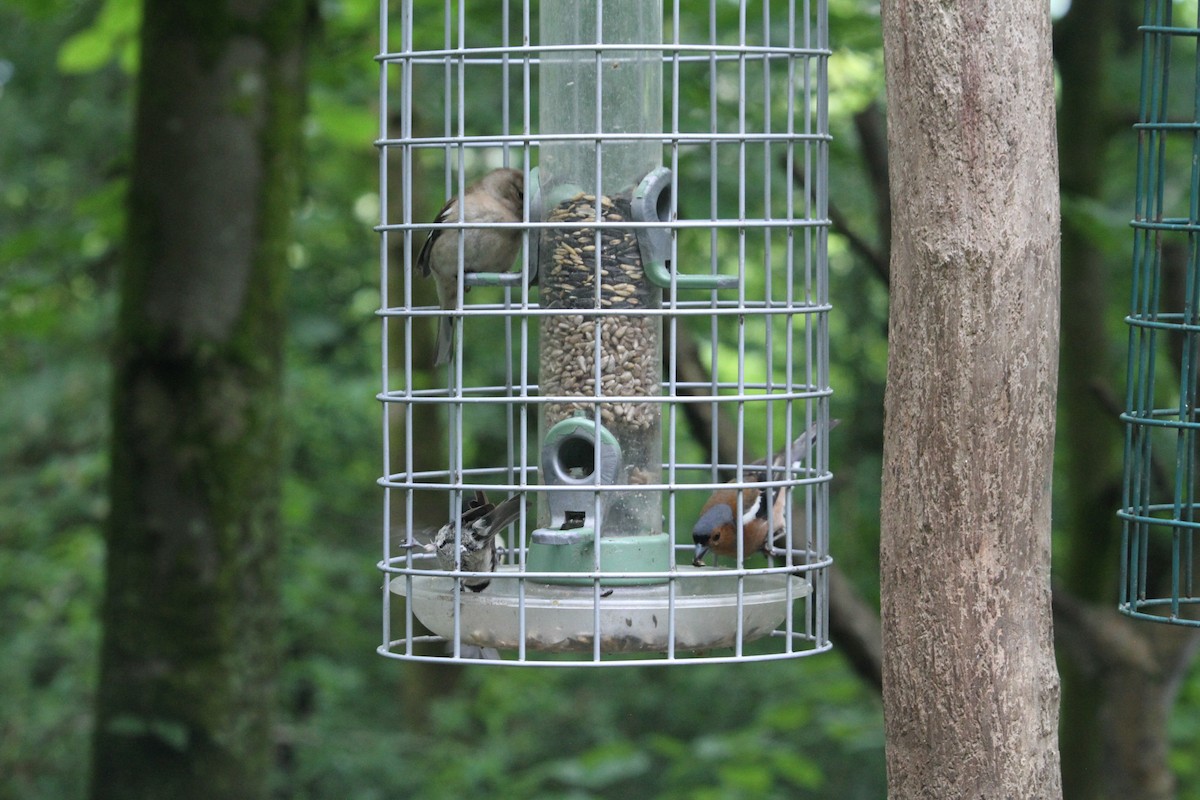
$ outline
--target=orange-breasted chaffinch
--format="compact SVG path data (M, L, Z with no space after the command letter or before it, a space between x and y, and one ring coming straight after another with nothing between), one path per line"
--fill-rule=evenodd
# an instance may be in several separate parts
M703 565L702 557L711 550L714 554L737 557L738 521L740 515L744 558L758 551L767 551L775 539L784 530L789 490L787 485L774 487L768 494L768 487L756 487L750 484L767 480L776 481L790 478L792 470L798 469L817 438L820 423L814 423L808 430L774 455L769 477L765 458L743 468L744 475L743 488L723 488L715 490L703 507L692 533L695 544L695 566ZM830 430L838 424L838 419L828 421Z

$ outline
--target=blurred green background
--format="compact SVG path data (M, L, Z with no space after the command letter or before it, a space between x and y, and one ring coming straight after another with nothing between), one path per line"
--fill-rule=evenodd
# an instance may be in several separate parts
M663 798L884 797L883 724L879 695L851 671L839 654L769 664L599 670L419 669L378 657L380 511L379 376L377 193L377 4L375 0L323 0L310 62L307 162L292 248L286 387L288 466L284 482L283 669L276 739L278 796L291 798L462 797ZM109 399L109 342L116 308L115 273L121 255L139 17L137 0L10 0L0 8L0 687L0 798L78 798L85 795L102 592ZM844 422L833 438L833 556L861 595L876 604L880 453L887 322L887 185L880 182L884 83L878 7L867 0L830 0L831 197L836 217L830 244L833 414ZM1055 34L1099 67L1099 76L1059 69L1063 94L1104 114L1102 127L1071 117L1060 119L1060 138L1094 155L1086 170L1063 159L1064 313L1082 285L1100 298L1077 328L1064 318L1064 337L1099 353L1099 366L1076 378L1064 357L1064 380L1095 381L1120 398L1134 165L1139 60L1132 18L1116 4L1078 1ZM1099 408L1093 433L1106 455L1091 486L1070 435L1060 435L1056 482L1056 574L1064 587L1108 610L1115 606L1115 494L1106 506L1094 498L1119 480L1121 432L1111 408ZM1183 798L1200 798L1200 676L1188 657L1170 726L1171 762ZM442 200L440 174L432 178L413 217L430 219ZM469 12L480 25L497 25L499 4L476 3ZM1064 740L1092 735L1064 714ZM736 25L736 4L718 2L719 21ZM1102 532L1079 519L1092 506L1106 521ZM1099 39L1076 21L1086 14L1103 22ZM681 95L707 99L707 85L683 84ZM429 37L440 37L440 15L428 13Z

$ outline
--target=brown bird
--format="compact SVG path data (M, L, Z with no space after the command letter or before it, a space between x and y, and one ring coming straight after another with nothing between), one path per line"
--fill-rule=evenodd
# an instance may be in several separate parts
M725 488L715 490L703 507L692 533L695 544L695 566L703 566L702 558L710 550L718 555L737 556L738 516L741 518L744 558L758 551L765 551L784 528L790 486L774 487L768 502L768 489L747 486L741 489ZM772 481L791 477L785 467L790 456L791 470L798 469L817 438L819 423L814 423L808 430L774 455ZM744 483L751 483L767 479L766 460L760 459L745 468ZM829 430L836 426L840 420L829 420Z
M441 308L449 310L457 306L460 240L463 272L506 272L511 269L522 242L521 229L481 227L447 231L438 227L431 231L418 256L416 263L425 277L433 275ZM502 167L492 171L466 189L460 218L458 197L452 197L434 219L437 224L472 223L513 223L522 222L524 178L522 171ZM436 345L435 366L449 362L453 346L454 326L451 316L440 318Z

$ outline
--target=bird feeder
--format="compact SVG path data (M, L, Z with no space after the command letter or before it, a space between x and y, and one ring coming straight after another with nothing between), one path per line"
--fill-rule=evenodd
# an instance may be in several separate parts
M1135 618L1200 627L1200 588L1196 580L1199 553L1195 542L1200 521L1197 493L1198 385L1200 378L1200 138L1200 106L1196 104L1197 77L1200 73L1196 19L1181 25L1173 19L1177 4L1147 0L1141 33L1143 41L1141 105L1137 128L1138 146L1131 309L1126 320L1129 326L1128 381L1125 413L1125 464L1122 507L1118 515L1123 521L1119 610Z
M510 665L610 665L794 658L828 650L828 380L826 28L824 3L750 2L697 10L642 0L506 2L484 22L448 0L442 10L408 2L381 4L380 164L384 438L383 637L379 653L402 660L471 660ZM504 166L524 171L523 252L510 272L473 272L461 247L459 306L447 310L434 305L413 260L431 230L462 237L481 223L463 218L434 223L432 210L489 170ZM478 559L460 555L479 543L480 503L526 497L525 511L494 538L499 563L482 576ZM446 367L431 367L428 333L448 314L454 318L460 345ZM719 498L730 498L726 539L693 539L698 518ZM442 36L422 42L433 21ZM760 548L750 530L769 530Z
M659 3L619 1L606 7L591 2L545 3L540 10L540 35L545 46L539 66L539 130L546 139L540 149L533 212L549 224L532 243L529 262L537 270L540 305L549 311L539 319L540 392L547 401L541 405L543 484L563 490L544 493L529 555L533 568L565 572L620 569L662 573L670 567L671 546L661 526L661 499L656 491L617 488L620 484L661 484L661 404L651 399L661 396L661 317L650 313L661 308L660 291L648 279L639 248L639 229L631 228L633 193L643 178L662 164L661 52L636 46L661 42L662 17Z

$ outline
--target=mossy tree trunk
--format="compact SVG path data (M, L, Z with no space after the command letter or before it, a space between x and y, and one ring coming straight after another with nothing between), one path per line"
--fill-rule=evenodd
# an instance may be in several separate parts
M127 238L116 341L107 580L91 798L266 798L271 762L279 582L282 373L287 245L297 182L304 81L303 46L307 13L304 0L145 0Z
M891 295L881 530L883 678L889 797L1061 798L1057 733L1059 687L1052 646L1050 578L1050 500L1059 317L1059 216L1049 11L1041 0L984 4L935 0L888 0L882 7L887 84L892 212Z

